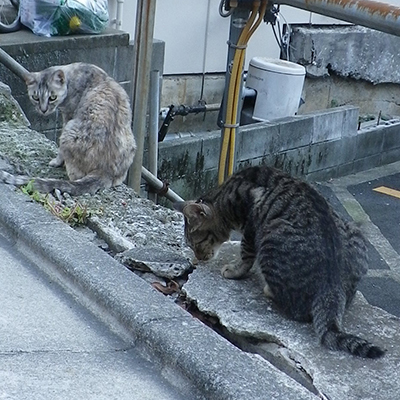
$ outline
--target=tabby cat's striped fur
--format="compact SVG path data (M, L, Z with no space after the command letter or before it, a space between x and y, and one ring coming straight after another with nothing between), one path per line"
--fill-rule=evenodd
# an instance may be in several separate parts
M359 230L352 224L345 221L338 216L319 193L308 184L285 173L268 167L251 167L232 175L214 194L195 201L176 203L175 208L182 212L185 218L185 233L188 244L199 260L209 260L215 255L220 245L228 239L232 230L242 231L241 253L242 263L238 267L226 266L221 270L225 278L239 278L246 274L255 263L261 270L266 282L264 291L286 315L295 320L312 322L316 333L322 344L333 350L343 350L360 357L377 358L384 354L383 350L363 339L343 332L341 326L344 312L356 292L356 285L367 270L366 243Z

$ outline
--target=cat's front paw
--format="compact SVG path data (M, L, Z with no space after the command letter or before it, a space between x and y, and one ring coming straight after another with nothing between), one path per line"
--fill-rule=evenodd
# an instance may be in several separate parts
M242 271L236 266L230 265L226 265L221 269L221 273L224 278L231 279L236 279L242 277L243 275Z
M49 166L53 167L55 168L60 167L62 166L64 161L58 157L57 157L53 159L49 162Z

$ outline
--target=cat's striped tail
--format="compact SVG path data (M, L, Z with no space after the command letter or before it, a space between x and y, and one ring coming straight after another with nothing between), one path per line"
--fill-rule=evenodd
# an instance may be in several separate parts
M351 354L357 356L365 358L378 358L382 357L385 353L385 351L379 347L374 345L366 340L354 335L345 333L341 331L336 325L333 325L323 334L321 339L321 343L327 347L332 350L341 350L346 351Z
M105 179L95 176L86 176L78 180L70 181L61 179L41 178L35 178L19 175L13 175L5 171L0 170L0 181L9 184L17 186L21 186L32 182L33 186L33 189L43 193L49 193L56 189L60 190L63 194L65 192L71 195L81 195L86 193L95 194L98 190L111 187L112 183L110 179Z
M320 340L322 345L332 350L338 350L345 351L353 355L365 358L379 358L386 354L384 350L364 339L354 335L346 333L341 330L341 321L344 313L346 301L345 296L342 290L331 290L321 294L315 298L312 311L313 315L313 322L314 328Z

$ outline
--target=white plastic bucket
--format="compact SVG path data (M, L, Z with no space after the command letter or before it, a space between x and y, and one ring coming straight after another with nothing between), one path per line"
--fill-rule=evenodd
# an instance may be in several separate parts
M263 121L295 115L299 107L305 76L305 67L285 60L255 57L250 60L246 83L246 87L254 89L257 93L253 114L253 119Z

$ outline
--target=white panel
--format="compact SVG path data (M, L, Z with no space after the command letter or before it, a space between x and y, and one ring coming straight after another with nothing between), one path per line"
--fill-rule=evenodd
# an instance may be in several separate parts
M204 1L188 0L176 0L172 1L160 0L157 3L154 37L161 40L165 41L165 57L164 74L173 74L201 72L203 68L203 62L205 42L205 25L207 12L208 0Z
M226 66L227 48L227 41L229 37L229 32L230 18L224 18L220 16L218 10L220 0L210 0L209 23L207 33L207 47L205 64L206 68L206 72L218 72L225 71Z
M123 12L122 25L121 29L129 33L132 40L133 40L134 36L136 20L137 0L125 0L123 4Z

